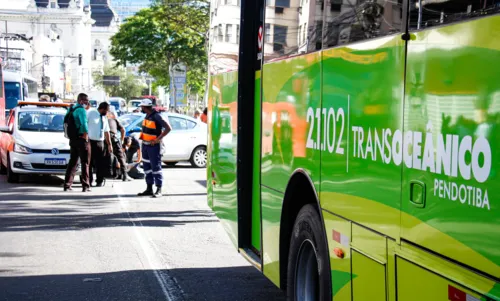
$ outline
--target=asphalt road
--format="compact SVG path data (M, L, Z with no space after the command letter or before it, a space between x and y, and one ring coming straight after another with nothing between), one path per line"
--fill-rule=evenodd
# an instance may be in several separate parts
M14 185L8 184L4 176L0 176L0 300L168 300L172 301L199 300L235 301L240 300L285 300L283 294L237 253L217 219L206 204L205 175L207 171L180 166L164 169L166 196L160 199L142 198L136 197L136 193L144 189L144 182L140 180L126 183L108 180L107 187L96 188L89 194L82 194L79 189L66 193L62 191L62 182L60 178L35 176L22 178L22 183Z

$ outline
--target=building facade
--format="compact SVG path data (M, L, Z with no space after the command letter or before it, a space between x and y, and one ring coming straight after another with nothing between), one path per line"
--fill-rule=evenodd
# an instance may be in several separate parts
M5 34L18 34L31 41L33 52L33 65L30 72L39 82L39 91L45 88L45 92L53 92L69 98L91 86L92 81L91 70L91 27L95 22L91 17L90 7L84 6L82 0L3 0L0 4L0 21L5 25L0 31ZM45 77L49 77L49 80L41 81Z

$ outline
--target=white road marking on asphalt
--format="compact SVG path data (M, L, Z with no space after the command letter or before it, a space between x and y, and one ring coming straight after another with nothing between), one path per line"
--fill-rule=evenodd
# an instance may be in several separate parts
M161 255L159 249L149 236L146 231L141 231L140 228L144 226L141 221L134 221L133 217L129 210L127 201L122 198L123 192L118 184L114 189L119 200L122 210L127 213L128 218L133 225L134 232L136 237L147 260L151 270L152 270L157 281L160 286L164 296L167 301L179 301L184 299L172 294L173 291L180 290L180 288L174 278L168 276L163 272L159 270L162 266L168 269L166 262ZM182 291L180 291L181 295Z

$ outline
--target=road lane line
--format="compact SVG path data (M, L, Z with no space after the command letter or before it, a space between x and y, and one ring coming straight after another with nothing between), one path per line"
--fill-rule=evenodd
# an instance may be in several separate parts
M123 192L119 185L113 187L118 198L122 209L127 215L129 220L133 225L134 233L148 262L149 266L153 273L161 289L166 301L181 301L184 299L182 290L174 278L168 275L165 271L158 270L162 267L169 269L164 259L159 251L159 249L147 233L146 231L141 231L140 228L144 227L140 220L136 222L132 213L130 213L128 202L122 198ZM177 291L179 294L172 294Z

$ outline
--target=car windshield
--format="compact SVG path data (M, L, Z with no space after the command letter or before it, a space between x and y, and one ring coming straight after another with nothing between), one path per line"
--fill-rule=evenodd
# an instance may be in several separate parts
M97 108L97 101L95 100L90 100L89 102L91 106L95 108L96 106Z
M21 99L21 87L20 83L16 82L5 82L4 85L6 100L6 110L14 108Z
M132 124L140 118L142 117L139 115L131 114L127 114L129 115L124 115L120 117L119 116L119 120L122 126L126 128L127 127L131 124Z
M18 116L18 129L21 131L51 132L63 132L64 128L64 123L65 111L26 111L24 112L20 112Z
M137 107L135 108L139 107L139 104L140 106L141 101L131 101L130 105L133 107Z
M114 109L119 109L120 107L120 105L118 101L110 101L110 104L116 108Z

